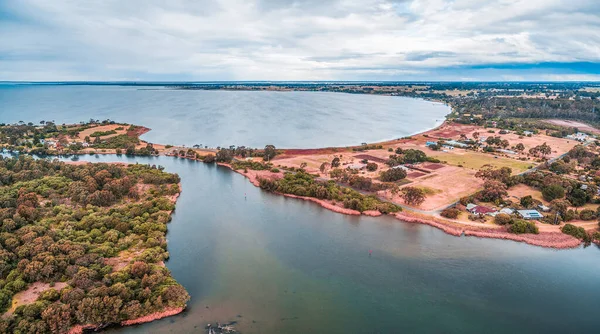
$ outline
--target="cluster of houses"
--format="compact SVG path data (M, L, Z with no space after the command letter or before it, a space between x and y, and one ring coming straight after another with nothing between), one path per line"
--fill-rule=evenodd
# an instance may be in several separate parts
M572 134L566 136L567 139L575 140L581 142L585 142L594 138L585 133L579 132L576 133Z
M443 141L442 149L446 151L447 150L452 150L456 147L461 148L466 148L470 145L454 140ZM426 147L429 147L434 146L439 144L437 142L429 141L428 141L426 143Z
M502 213L511 215L516 213L518 215L525 220L540 219L544 216L537 210L532 209L524 210L517 210L510 208L503 208L499 210L495 209L495 208L469 203L466 208L468 212L472 214L479 215L485 215L489 216L494 217L498 214ZM538 207L541 211L546 212L550 211L550 208L544 205L539 205Z

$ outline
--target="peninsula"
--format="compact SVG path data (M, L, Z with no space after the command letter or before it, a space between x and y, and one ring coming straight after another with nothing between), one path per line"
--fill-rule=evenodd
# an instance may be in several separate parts
M6 149L39 154L102 154L165 155L219 164L248 177L251 182L265 190L291 197L312 201L326 208L343 214L375 216L385 214L393 215L402 221L429 224L450 234L514 240L544 247L570 248L599 239L598 224L598 188L595 182L600 164L596 163L599 151L593 128L578 122L530 120L517 122L513 119L487 120L482 114L454 114L438 128L410 137L379 143L364 143L358 146L315 149L278 149L271 145L258 149L236 146L212 148L195 146L190 147L148 143L138 137L150 129L139 126L97 121L73 125L58 125L51 123L6 125L0 128L0 138Z

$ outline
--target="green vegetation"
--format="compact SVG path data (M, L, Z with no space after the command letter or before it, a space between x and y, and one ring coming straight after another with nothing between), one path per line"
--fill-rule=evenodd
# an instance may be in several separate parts
M409 186L401 189L402 195L401 195L405 202L409 205L418 206L424 202L425 198L425 192L423 189L415 187Z
M394 182L406 178L407 174L405 170L402 168L391 168L386 171L384 171L380 172L380 177L381 181L386 182Z
M440 214L441 216L452 219L457 219L461 212L458 208L452 207L451 208L447 208L443 210Z
M360 152L370 150L383 149L383 147L384 146L375 144L369 145L365 143L364 143L359 147L355 147L351 149L356 152Z
M375 196L367 196L349 188L339 186L333 181L323 182L315 180L310 174L301 171L296 173L286 173L284 177L278 180L273 179L259 178L261 188L268 191L315 198L343 203L344 207L362 212L369 210L376 210L382 213L388 213L400 211L400 207L393 204L381 201Z
M403 164L413 164L423 162L429 162L438 163L441 161L436 158L428 157L423 151L414 149L409 149L403 150L400 148L398 148L395 155L391 155L386 163L388 165L391 167L397 166Z
M100 327L162 310L166 307L184 307L189 297L185 289L172 278L168 269L159 264L168 258L165 233L174 205L166 196L179 193L179 176L168 174L155 167L140 165L125 166L102 164L70 165L56 161L38 160L23 155L18 158L0 159L0 223L0 309L6 311L14 294L25 289L33 282L67 282L67 286L59 291L51 290L43 292L35 303L17 307L13 315L0 320L0 333L40 333L65 332L75 324L91 324ZM124 268L118 269L108 264L108 257L123 263Z
M519 219L514 219L512 223L513 224L510 224L508 228L508 232L516 234L538 234L539 230L537 226L533 222Z
M592 240L591 239L590 235L586 232L584 228L575 226L576 225L569 224L565 224L561 229L562 232L569 235L582 240L585 242L589 242Z
M498 213L494 218L494 222L499 225L505 225L512 224L513 222L513 220L511 216L505 213Z
M272 167L272 165L257 161L235 161L231 163L231 165L233 170L247 169L254 170L270 170Z
M373 172L371 171L376 171L378 169L378 165L375 163L369 162L368 164L367 162L366 168L367 170Z
M94 132L88 136L92 137L98 137L110 135L118 133L114 130L110 130L108 131L98 131ZM122 127L121 129L123 129Z

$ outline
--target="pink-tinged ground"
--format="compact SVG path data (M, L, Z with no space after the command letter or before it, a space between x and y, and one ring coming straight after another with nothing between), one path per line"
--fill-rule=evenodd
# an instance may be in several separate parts
M145 323L171 316L181 313L185 309L181 308L168 308L163 311L154 313L135 319L123 321L121 323L122 326L126 326L138 324Z
M478 226L473 223L463 223L455 222L431 215L420 214L409 212L403 212L395 214L396 218L405 222L426 224L438 228L448 234L456 236L472 236L486 238L490 238L511 240L525 243L537 246L560 249L565 248L574 248L580 245L581 241L571 236L562 233L555 227L551 230L545 229L544 226L540 229L540 234L526 234L518 235L507 232L504 227L498 226ZM334 204L330 201L318 199L310 197L305 197L288 194L279 194L287 197L300 199L316 203L329 210L339 213L351 215L361 215L359 211L343 208L338 203ZM272 173L269 171L256 171L250 170L246 173L238 169L236 172L248 178L255 186L259 186L258 179L262 177L279 178L284 175L280 173ZM374 211L366 211L361 214L372 216L378 216L382 214ZM220 165L231 168L228 164L221 164Z
M150 322L181 313L185 309L181 308L168 308L163 311L154 313L134 319L124 321L120 322L121 326L126 326L139 324L146 323ZM88 330L95 330L99 327L97 325L88 324L84 325L78 325L74 326L69 330L68 334L81 334Z
M478 226L474 224L465 224L453 222L445 219L436 217L403 212L396 215L396 218L406 222L426 224L440 229L449 235L459 236L463 235L485 238L503 239L526 243L531 245L549 248L562 249L573 248L577 247L581 244L580 240L568 235L564 234L558 230L558 227L552 226L553 230L546 229L542 228L548 225L538 224L538 226L543 225L539 234L515 234L507 232L505 228L501 226L492 225Z
M580 130L581 131L583 131L595 134L600 134L600 130L593 127L587 124L581 122L566 120L551 119L553 120L546 120L545 122L561 126L570 127L574 127Z

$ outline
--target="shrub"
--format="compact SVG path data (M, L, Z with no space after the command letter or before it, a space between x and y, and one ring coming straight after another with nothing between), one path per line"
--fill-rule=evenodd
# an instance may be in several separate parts
M272 168L270 171L273 173L278 173L281 171L277 168Z
M538 227L532 222L518 219L513 222L508 228L508 232L516 234L538 234L539 232Z
M418 206L424 202L425 198L425 193L422 189L415 187L410 186L402 189L402 196L405 202L409 205L411 205Z
M452 208L447 208L443 210L440 214L441 214L441 216L452 219L456 219L459 215L461 211L458 209L454 207L450 207Z
M585 220L592 220L596 218L596 212L590 209L583 209L579 214L580 219Z
M561 229L561 231L565 234L567 234L582 240L586 242L590 242L591 238L587 233L584 228L575 226L576 225L569 224L565 224Z
M366 168L369 171L376 171L378 169L378 165L375 163L367 163Z
M391 168L390 170L384 171L380 173L380 177L381 181L386 182L394 182L403 179L407 176L407 174L405 170L401 168Z
M512 222L512 218L510 215L503 213L498 213L494 218L494 222L499 225L504 225L511 224Z
M202 160L205 163L214 163L216 160L215 155L213 155L209 154L209 155L204 156Z
M534 203L534 201L531 195L526 195L528 196L525 196L520 199L520 203L523 207L528 208L530 208Z
M563 198L565 195L565 190L561 185L557 184L552 184L542 189L542 194L545 200L550 201L557 199Z

